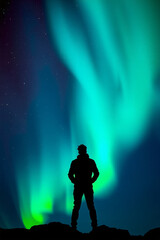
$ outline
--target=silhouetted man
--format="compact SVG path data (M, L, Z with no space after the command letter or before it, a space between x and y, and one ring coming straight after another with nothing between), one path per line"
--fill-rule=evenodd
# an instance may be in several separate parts
M71 224L74 229L76 229L77 225L77 220L79 215L79 211L81 204L83 193L85 196L86 202L89 210L90 216L92 223L92 227L94 230L97 226L97 220L96 211L94 206L93 195L93 185L92 185L97 179L99 175L99 172L96 165L94 160L90 159L88 154L87 153L87 147L83 144L78 147L79 156L78 154L77 159L73 160L69 171L68 176L71 181L74 185L74 194L73 192L74 198L74 206L72 214Z

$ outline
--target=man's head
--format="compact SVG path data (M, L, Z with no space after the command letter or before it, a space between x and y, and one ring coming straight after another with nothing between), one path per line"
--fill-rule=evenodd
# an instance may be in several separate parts
M78 151L80 155L82 154L86 154L87 152L87 147L84 145L82 144L78 146Z

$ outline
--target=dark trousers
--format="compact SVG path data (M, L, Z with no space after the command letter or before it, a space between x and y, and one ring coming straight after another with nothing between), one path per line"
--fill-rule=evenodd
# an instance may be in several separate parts
M92 222L92 226L93 228L97 226L97 218L96 211L94 206L93 195L93 189L92 185L86 186L85 187L77 186L75 184L74 189L74 207L73 207L71 223L72 227L76 227L77 225L77 221L79 214L79 210L81 205L82 199L83 194L84 194L89 211L90 217Z

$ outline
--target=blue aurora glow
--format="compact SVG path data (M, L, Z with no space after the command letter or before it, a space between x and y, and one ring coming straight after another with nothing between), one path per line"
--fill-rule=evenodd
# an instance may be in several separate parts
M90 156L96 161L100 171L100 178L94 186L99 223L122 228L127 228L131 233L140 234L160 224L159 192L159 139L156 133L159 116L159 81L158 77L160 64L159 60L160 52L158 41L160 37L157 21L159 5L150 1L105 0L93 0L92 4L84 0L71 0L68 4L65 0L27 1L17 0L16 5L10 4L1 24L1 37L0 41L2 52L0 59L0 76L1 80L0 99L0 127L1 132L0 143L0 159L1 163L0 176L0 190L2 194L0 201L0 227L11 227L24 226L28 229L33 225L59 220L69 222L73 202L72 195L72 186L67 178L68 170L72 159L76 158L77 145L83 143L87 145ZM84 206L82 206L82 216L79 221L81 230L87 230L88 220Z

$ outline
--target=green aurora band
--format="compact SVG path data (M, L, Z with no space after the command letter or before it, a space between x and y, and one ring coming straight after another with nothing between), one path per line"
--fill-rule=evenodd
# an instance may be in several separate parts
M38 129L41 141L39 146L43 146L37 163L33 161L34 156L30 156L28 160L28 167L26 172L18 172L18 184L20 203L20 209L23 222L26 228L46 222L48 215L56 210L70 214L73 206L72 192L73 187L67 178L68 170L72 159L76 158L76 147L82 143L86 144L91 158L95 159L100 171L100 178L94 186L95 196L100 198L112 192L117 185L119 168L123 165L123 155L135 147L143 138L150 122L155 97L153 82L158 71L159 62L153 46L157 45L155 35L156 29L151 27L156 25L154 16L150 8L150 1L138 0L85 0L71 1L70 6L64 1L56 1L46 0L46 9L51 38L57 49L57 53L72 76L72 87L68 97L70 98L68 131L61 130L57 136L56 124L52 122L57 113L56 101L48 110L40 109L43 114L37 114ZM44 99L49 102L50 96L54 90L55 82L52 82L52 89L48 91L43 85L37 99L38 104L44 103Z

